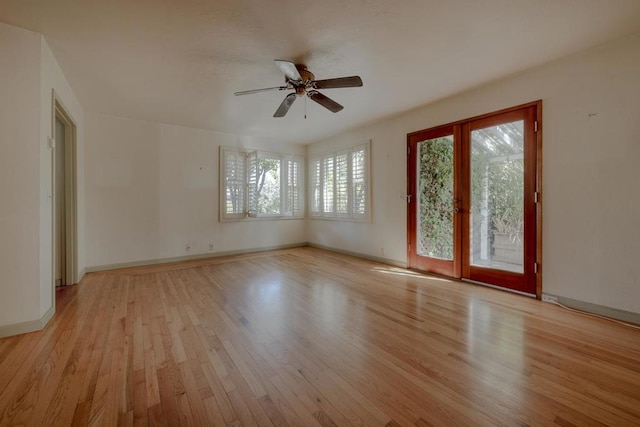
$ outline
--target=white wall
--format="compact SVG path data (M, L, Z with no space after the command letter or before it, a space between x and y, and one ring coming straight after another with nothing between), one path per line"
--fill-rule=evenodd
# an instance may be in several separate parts
M540 99L543 105L543 292L586 302L640 313L640 202L638 187L640 179L640 34L556 61L520 74L309 146L308 154L372 139L373 201L373 220L371 224L357 224L315 220L309 220L307 237L310 242L406 263L406 133Z
M304 147L299 145L285 145L270 141L245 138L208 131L144 121L86 113L86 125L87 141L85 155L85 176L87 232L86 263L90 267L163 259L201 254L253 249L306 242L304 220L248 220L220 223L218 219L218 168L219 146L235 146L304 155ZM192 246L189 252L184 249L187 242ZM213 251L209 250L209 243L214 245Z
M0 129L0 326L35 320L40 317L39 270L39 159L40 51L41 35L0 23Z
M316 220L247 221L223 223L218 222L218 146L223 145L304 154L304 147L201 130L84 113L43 38L38 34L0 23L0 109L0 327L37 320L51 307L51 156L46 139L52 133L51 92L54 88L78 125L78 198L79 268L209 253L210 242L214 253L309 242L406 263L406 134L413 131L543 98L544 163L543 168L543 251L544 293L640 313L640 264L635 260L640 251L640 200L636 186L640 179L640 169L636 165L640 152L640 35L575 55L474 90L335 137L308 147L307 153L322 152L372 139L373 216L370 224ZM188 242L193 248L188 254L183 247Z
M53 281L52 272L52 198L52 158L53 154L48 145L48 137L54 136L52 91L55 90L58 99L76 124L77 189L77 216L78 262L76 274L80 273L84 268L84 173L83 160L84 138L84 112L62 72L45 39L41 37L40 52L41 63L40 68L40 143L39 147L40 161L40 190L39 194L40 202L40 258L40 316L44 315L52 306L52 285Z
M0 96L3 101L0 105L0 239L0 327L40 321L44 314L52 308L53 300L51 229L52 153L48 148L47 138L52 132L51 93L54 88L74 117L78 126L78 140L80 148L80 158L83 137L82 110L42 36L26 30L0 23ZM83 252L83 215L80 211L78 233L81 240L79 250ZM80 209L82 212L82 197L80 193ZM80 256L80 269L84 263Z

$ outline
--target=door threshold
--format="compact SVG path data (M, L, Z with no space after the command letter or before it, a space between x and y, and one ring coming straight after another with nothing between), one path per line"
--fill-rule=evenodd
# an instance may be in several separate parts
M460 281L491 288L516 294L532 298L536 298L536 294L532 294L512 289L491 284L477 281L469 279L461 278Z

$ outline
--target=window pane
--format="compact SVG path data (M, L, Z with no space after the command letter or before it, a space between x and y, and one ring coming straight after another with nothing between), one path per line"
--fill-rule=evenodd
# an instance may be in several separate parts
M287 202L286 211L293 216L301 215L303 203L302 199L301 176L301 162L294 160L287 160Z
M348 154L345 152L337 155L336 158L336 166L335 170L336 178L336 211L338 215L345 216L349 215L348 192L349 185L348 178Z
M352 152L352 183L353 205L353 212L354 216L363 216L366 214L367 196L366 163L366 151L364 147Z
M277 158L271 158L266 157L258 159L257 188L256 192L257 204L257 210L258 214L281 214L281 183L280 179L281 169L281 160Z
M523 273L524 256L523 249L524 216L523 212L524 202L524 141L523 130L523 120L472 131L471 178L472 193L471 198L471 264L514 272Z
M330 214L334 212L334 185L335 181L334 170L334 157L333 156L324 158L323 183L323 203L324 201L323 212L326 214Z
M226 195L225 206L225 213L230 215L235 214L240 214L244 213L245 182L244 156L240 153L224 152L225 164L225 191Z
M309 175L310 183L309 188L311 193L309 197L310 201L311 216L318 216L338 218L367 219L369 207L369 172L368 167L369 143L347 148L343 151L323 155L321 158L311 159L309 165L311 169Z
M255 217L258 212L258 200L257 196L258 174L258 156L256 151L253 151L247 154L247 159L246 166L248 170L248 176L247 185L248 193L247 197L248 201L248 213L250 217Z
M321 194L322 190L321 181L321 163L320 159L316 159L310 163L311 171L311 193L310 208L312 214L319 214L321 210Z
M454 231L453 180L454 165L453 160L453 136L447 136L428 140L418 143L418 169L419 173L417 186L419 191L417 209L419 221L417 250L419 255L449 260L453 259Z

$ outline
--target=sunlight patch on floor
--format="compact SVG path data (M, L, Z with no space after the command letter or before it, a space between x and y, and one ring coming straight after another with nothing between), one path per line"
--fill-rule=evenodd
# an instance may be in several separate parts
M387 267L375 267L371 269L371 271L379 273L395 275L421 279L439 281L444 282L451 283L451 280L432 276L426 276L426 275L410 271L399 268Z

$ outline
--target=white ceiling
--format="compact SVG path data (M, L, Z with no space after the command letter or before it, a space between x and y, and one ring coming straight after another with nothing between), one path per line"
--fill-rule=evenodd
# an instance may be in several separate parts
M242 135L254 135L294 142L310 142L403 111L576 51L640 30L640 0L236 0L0 0L0 21L43 33L84 108L88 111L189 126ZM271 118L285 94L277 91L235 98L234 91L282 85L283 76L272 59L286 59L306 64L318 79L360 74L364 82L363 88L331 89L323 92L346 107L335 115L309 100L304 120L304 99L298 99L285 119Z

